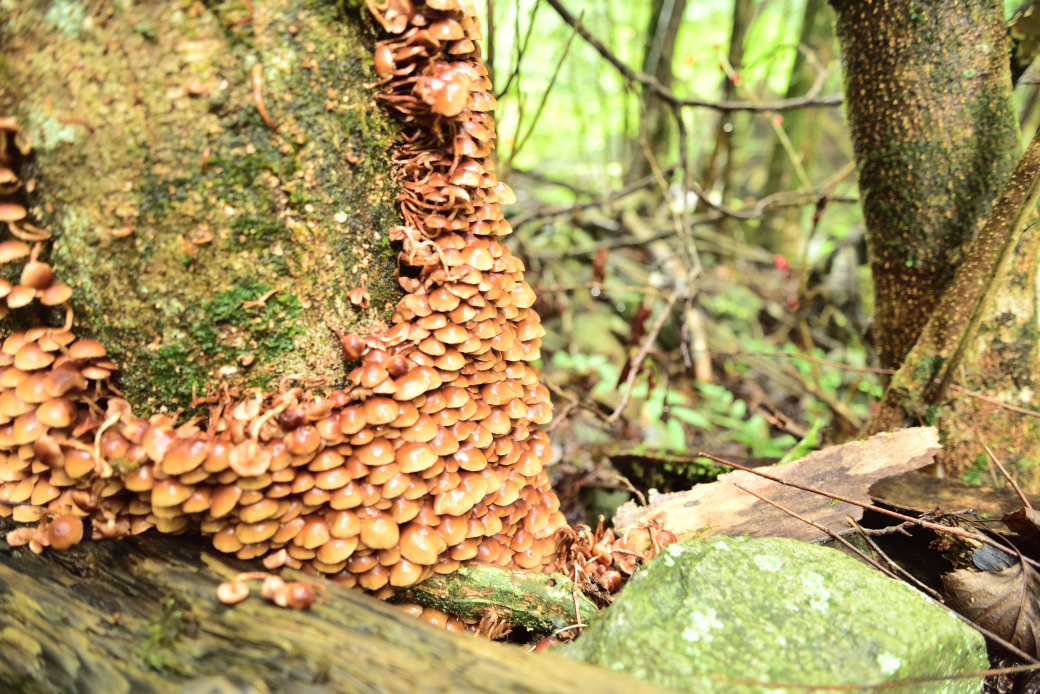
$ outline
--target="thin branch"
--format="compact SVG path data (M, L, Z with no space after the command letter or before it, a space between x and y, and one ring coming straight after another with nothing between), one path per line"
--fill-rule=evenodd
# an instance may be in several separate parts
M1013 556L1019 552L985 536L950 526L944 526L870 504L785 480L763 472L700 451L696 457L676 456L671 457L674 462L695 462L698 457L707 458L716 462L769 480L780 484L870 510L924 527L938 532L942 532L973 540L1000 550ZM1040 563L1028 557L1023 556L1023 561L1039 569Z
M859 532L864 541L886 561L894 570L899 572L925 592L929 594L938 602L943 602L941 594L929 587L911 574L895 562L879 547L856 521L851 516L846 515L847 522Z
M982 442L983 447L992 460L1020 498L1026 508L1032 510L1033 508L1026 496L1016 482L1008 473L996 455L992 451L986 443Z
M533 209L516 217L509 219L510 225L516 228L528 221L553 217L599 206L628 196L652 184L657 180L655 174L650 174L627 185L621 189L586 202L578 203L569 206L545 209ZM663 175L670 176L679 165L674 164L661 171Z
M512 149L506 166L507 171L511 169L513 161L519 154L533 133L543 112L564 63L569 53L571 46L584 17L584 11L574 26L572 32L565 45L560 59L557 64L549 84L542 94L540 102L531 124L526 133Z
M604 44L584 27L579 27L578 33L605 59L630 81L638 83L653 90L660 98L675 106L708 108L724 112L742 111L759 112L778 112L807 107L828 107L839 106L842 102L841 95L820 96L813 94L802 97L755 104L746 101L736 102L729 101L717 102L688 98L680 98L658 81L655 77L634 69L623 62ZM546 0L567 24L573 26L576 18L565 8L560 0Z
M606 420L611 423L616 422L627 405L631 396L635 381L639 373L641 365L652 347L660 330L670 314L672 309L681 294L677 293L672 295L648 334L642 346L632 361L631 368L625 386L621 400L614 412Z
M841 543L869 564L873 566L888 577L898 580L896 576L882 566L875 560L870 557L839 535L825 526L817 522L798 514L767 498L739 484L734 484L735 487L753 496L787 514L812 526L830 536Z
M582 290L620 291L646 294L661 297L666 296L665 292L649 286L627 285L615 285L596 282L588 282L575 284L540 285L535 287L538 291L545 292L558 292Z
M530 22L522 42L517 44L517 52L515 65L504 87L495 95L496 99L501 99L508 91L514 79L519 73L522 61L526 53L529 41L531 37L537 13L540 6L540 1L536 0L534 7L532 10ZM515 27L514 36L519 38L520 32L519 27L520 3L516 2L516 8Z

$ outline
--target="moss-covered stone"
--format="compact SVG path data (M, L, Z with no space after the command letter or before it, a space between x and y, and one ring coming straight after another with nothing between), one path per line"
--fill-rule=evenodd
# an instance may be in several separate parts
M175 410L225 384L235 388L264 387L285 373L325 376L334 387L345 383L346 363L326 321L363 331L371 319L386 319L400 294L394 276L395 259L386 241L386 227L398 222L390 163L396 128L371 99L371 21L366 13L324 0L255 0L251 5L234 0L91 3L0 0L0 113L19 116L36 150L24 174L35 186L28 200L32 222L52 230L57 240L46 253L61 279L73 286L77 329L103 340L122 368L117 384L139 411ZM346 292L364 281L374 301L364 312L348 303ZM255 74L269 121L265 122L254 94ZM263 305L249 304L276 289ZM59 323L58 313L41 317Z
M558 648L564 655L619 670L681 692L765 693L778 691L782 683L864 685L975 671L988 667L984 639L975 631L904 583L892 580L837 551L783 538L715 538L691 540L668 546L663 553L639 570L612 606L604 610L576 642ZM920 683L888 690L904 694L978 692L982 678ZM749 681L773 684L762 687L738 683Z

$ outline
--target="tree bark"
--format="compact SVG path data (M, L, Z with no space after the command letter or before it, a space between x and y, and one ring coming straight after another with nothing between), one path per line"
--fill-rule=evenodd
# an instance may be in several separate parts
M28 197L30 221L53 232L56 241L43 250L61 280L73 287L77 329L101 340L123 369L117 383L139 413L188 406L194 394L211 394L220 382L236 388L265 387L283 373L326 376L335 387L345 382L345 359L325 320L351 328L388 314L399 295L386 228L397 220L389 162L395 129L363 84L375 78L370 56L374 36L367 13L326 2L260 0L215 2L55 3L32 0L0 5L0 114L17 116L35 148L22 176L35 185ZM363 312L346 301L347 290L364 283L372 296L372 306ZM261 305L246 304L278 289Z
M658 691L625 675L548 654L528 654L524 649L493 644L479 638L426 626L386 603L328 581L289 571L282 575L288 580L321 581L328 589L323 601L302 612L279 608L255 594L230 607L216 600L216 586L247 566L239 561L211 557L196 541L147 534L118 541L87 542L65 552L48 551L40 556L0 543L0 688L3 692L125 694L225 692L415 692L605 692Z
M912 347L972 239L1014 166L1017 139L1002 9L996 0L913 1L897 0L880 6L846 0L831 0L837 14L836 30L841 44L845 78L846 107L857 163L875 293L874 335L882 368L897 368Z
M857 158L876 297L874 332L882 367L900 368L863 435L919 422L938 423L944 447L942 462L954 476L989 462L983 445L987 443L1024 485L1035 489L1040 428L1035 420L999 406L992 400L1036 410L1033 379L1038 367L1036 309L1038 234L1034 228L1022 233L1033 207L1034 145L1016 178L1007 183L1018 144L1002 6L988 0L960 0L956 2L889 3L875 13L860 3L833 2L838 15L837 30L842 45L849 119ZM992 402L956 395L951 383L980 393Z

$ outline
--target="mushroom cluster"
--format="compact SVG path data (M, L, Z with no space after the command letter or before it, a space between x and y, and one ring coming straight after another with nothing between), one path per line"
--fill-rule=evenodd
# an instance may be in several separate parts
M542 465L552 457L548 437L537 428L551 419L550 397L531 362L538 358L543 327L532 307L535 294L523 278L523 264L496 238L511 231L498 205L515 200L508 186L496 180L489 154L496 134L488 113L495 105L476 41L482 37L471 2L432 0L418 7L409 0L368 1L375 18L392 36L377 45L378 98L405 123L405 142L395 157L404 225L390 229L391 239L402 243L397 275L406 292L388 325L374 322L366 336L338 334L347 357L362 361L349 375L354 387L319 396L315 382L288 375L274 391L236 400L227 391L210 398L210 415L180 424L166 414L138 417L109 380L116 367L98 341L75 338L71 309L61 328L37 327L9 335L0 349L0 515L38 526L12 531L8 540L34 549L70 545L71 521L90 518L94 538L126 536L154 528L165 533L199 532L211 536L214 547L244 559L263 557L268 570L288 564L384 595L475 559L529 569L556 568L555 531L567 525ZM26 303L65 304L72 294L37 257L40 245L4 255L0 262L25 262L20 286L33 289Z

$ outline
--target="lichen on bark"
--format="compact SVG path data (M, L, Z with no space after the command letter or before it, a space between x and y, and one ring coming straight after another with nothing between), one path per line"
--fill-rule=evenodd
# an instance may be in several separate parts
M370 319L387 318L399 295L386 228L398 220L389 165L396 131L364 85L375 78L369 51L374 38L367 15L321 0L254 0L252 11L242 2L19 2L4 0L0 5L0 113L17 116L33 141L35 153L23 175L35 185L28 199L31 220L52 231L56 239L49 257L61 279L74 287L77 329L101 339L122 368L117 384L140 413L188 406L194 394L211 394L221 385L270 388L282 374L325 376L333 387L345 383L346 363L326 321L363 331ZM348 302L347 291L365 281L372 305L364 312ZM258 71L260 96L271 123L266 123L255 96L254 69ZM248 305L275 289L264 304Z

